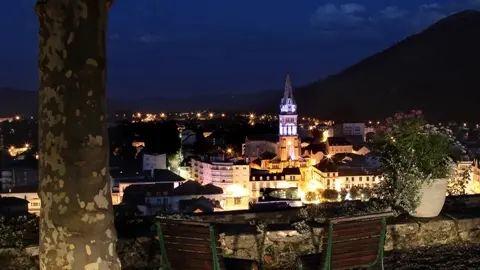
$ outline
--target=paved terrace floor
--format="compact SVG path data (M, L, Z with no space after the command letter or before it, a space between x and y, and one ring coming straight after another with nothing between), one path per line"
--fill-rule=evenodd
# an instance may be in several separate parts
M480 269L480 244L461 244L457 245L450 245L420 248L412 250L407 250L395 251L386 254L385 265L385 269L406 270L411 270L420 269L424 270L433 269L437 270L446 269L452 270L457 269L467 270L468 269Z

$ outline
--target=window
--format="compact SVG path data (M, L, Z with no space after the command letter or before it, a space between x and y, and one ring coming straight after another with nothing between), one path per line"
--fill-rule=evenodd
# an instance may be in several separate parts
M362 177L359 177L359 181L362 181Z
M369 181L371 179L368 177L366 177L366 181Z
M235 197L234 200L234 205L240 205L241 203L241 198L239 197Z

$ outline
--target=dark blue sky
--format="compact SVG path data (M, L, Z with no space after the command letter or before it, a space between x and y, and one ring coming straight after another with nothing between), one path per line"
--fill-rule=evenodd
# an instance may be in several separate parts
M123 98L133 96L190 96L205 93L227 93L250 92L282 88L285 73L290 70L294 86L302 85L336 72L361 59L380 50L405 37L421 30L439 19L457 11L480 8L480 0L444 0L440 1L416 0L380 0L348 1L332 0L328 1L308 0L116 0L110 14L108 47L109 61L108 88L110 96ZM37 20L33 10L34 0L14 0L3 4L0 13L0 28L2 35L0 46L0 85L33 90L38 88L36 68L37 46Z

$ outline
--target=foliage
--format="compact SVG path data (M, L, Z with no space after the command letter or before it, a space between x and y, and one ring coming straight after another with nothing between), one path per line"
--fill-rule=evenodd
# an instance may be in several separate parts
M306 221L314 221L320 223L324 223L327 219L331 218L362 215L372 214L391 211L391 209L388 203L384 201L375 199L370 200L365 202L359 201L345 201L338 203L325 203L310 205L300 210L299 217Z
M38 236L39 226L38 217L31 215L26 215L28 216L8 217L0 216L0 260L2 263L2 269L37 269L36 264L38 263L34 258L30 258L28 254L25 253L24 248L30 244L38 243Z
M181 165L183 161L184 157L183 158L182 150L180 149L174 154L169 155L168 158L168 164L170 168L173 172L178 173L178 169Z
M322 142L324 138L323 137L323 132L318 129L317 130L316 128L311 131L313 139L314 144L315 143L319 143Z
M38 225L38 217L31 215L26 216L12 217L8 217L0 216L0 247L7 248L15 248L19 249L25 247L32 239L37 237L39 228Z
M337 190L331 189L325 189L322 194L322 197L327 200L337 200L339 194Z
M358 199L360 196L360 189L358 187L354 186L352 188L351 187L349 191L350 195L350 198L353 200Z
M457 166L454 172L454 173L448 183L447 190L448 195L462 195L466 194L466 191L467 185L470 179L470 176L472 171L472 167L470 166Z
M318 194L316 192L310 191L305 193L305 199L308 201L314 201L318 200Z
M409 114L397 113L394 119L388 117L386 126L382 127L374 138L372 146L374 152L380 159L385 179L377 187L375 192L378 196L407 211L413 211L419 203L419 190L425 184L429 184L436 179L446 178L451 175L454 163L452 159L456 158L465 153L454 137L450 129L443 127L437 127L427 124L422 115L421 111L413 111Z
M363 199L368 199L372 198L372 197L374 194L374 190L373 188L369 188L365 187L365 188L360 189L360 197Z

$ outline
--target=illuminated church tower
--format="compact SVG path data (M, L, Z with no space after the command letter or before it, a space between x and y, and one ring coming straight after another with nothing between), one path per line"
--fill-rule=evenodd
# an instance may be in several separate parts
M295 101L293 97L293 92L291 84L290 76L291 75L287 74L285 84L284 95L282 99L280 104L279 127L279 156L281 161L298 160L300 155L300 143L298 138L297 129L297 107Z

